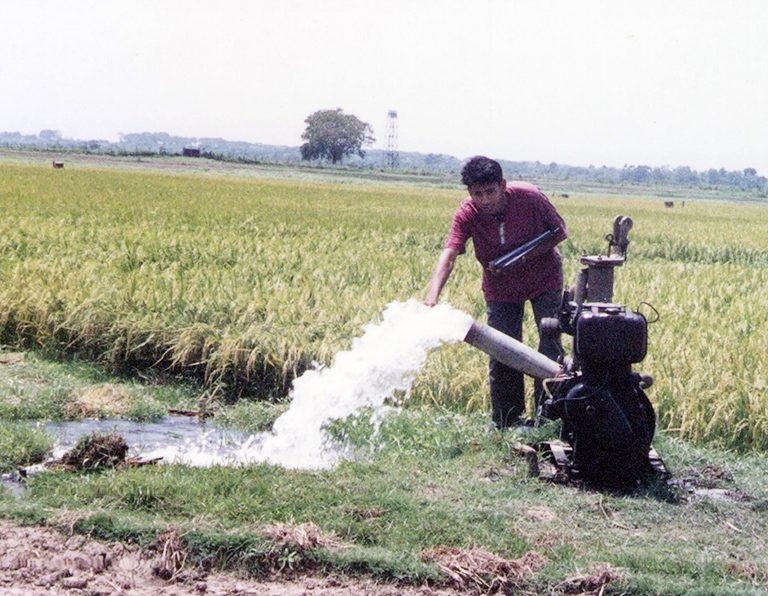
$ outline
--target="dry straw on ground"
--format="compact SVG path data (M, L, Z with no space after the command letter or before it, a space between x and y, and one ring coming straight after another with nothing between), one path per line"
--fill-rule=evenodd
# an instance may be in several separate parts
M560 591L569 594L603 594L608 584L622 579L623 575L619 570L606 563L600 563L591 566L588 573L571 577L560 583L557 587Z
M25 354L22 352L4 352L0 354L0 365L12 365L22 363L25 361Z
M67 418L89 418L120 417L128 411L132 399L129 391L123 387L113 384L101 384L84 388L74 393L65 406L64 413Z
M155 543L154 547L160 554L160 558L153 567L153 573L162 579L169 581L174 581L183 572L187 558L187 553L180 536L177 531L173 529L169 529L158 537Z
M95 432L90 435L82 437L71 450L67 451L61 458L60 463L69 468L76 470L95 470L101 468L113 468L125 462L128 446L125 440L120 434L112 432L106 433Z
M332 549L342 548L344 544L334 533L324 532L315 524L310 522L298 525L287 523L282 523L266 526L262 533L279 547L287 547L300 553L319 548Z
M434 563L448 576L457 587L477 592L494 593L501 590L510 591L520 587L546 565L547 559L541 554L532 550L517 560L506 559L477 547L466 549L451 547L439 547L422 553L423 560Z

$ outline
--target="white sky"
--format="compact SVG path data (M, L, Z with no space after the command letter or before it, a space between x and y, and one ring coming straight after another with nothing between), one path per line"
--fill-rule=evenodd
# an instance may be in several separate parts
M480 153L499 158L585 165L689 165L696 169L753 167L768 176L768 3L764 0L250 0L124 0L0 0L0 131L36 133L45 128L58 129L67 137L115 139L119 132L165 131L171 134L298 146L306 116L318 109L339 107L373 125L378 147L384 147L387 109L398 110L400 150L449 153L461 158Z

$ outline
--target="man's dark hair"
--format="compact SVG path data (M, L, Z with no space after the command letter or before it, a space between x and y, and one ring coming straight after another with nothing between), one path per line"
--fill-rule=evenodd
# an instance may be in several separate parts
M468 187L475 184L500 183L503 179L502 169L499 163L491 159L484 156L474 156L465 165L462 170L462 183Z

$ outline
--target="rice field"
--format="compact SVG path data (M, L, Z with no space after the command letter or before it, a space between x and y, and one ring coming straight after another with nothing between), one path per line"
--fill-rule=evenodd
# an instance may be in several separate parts
M234 396L269 400L285 395L293 378L314 362L326 363L391 301L422 297L461 191L404 185L391 186L84 169L53 170L48 167L5 163L0 168L0 343L96 360L116 369L168 369L195 377ZM617 271L617 299L634 308L641 301L652 303L662 317L650 327L649 356L638 368L657 380L650 392L662 428L694 441L743 450L768 448L768 383L766 375L768 304L768 222L764 205L688 201L684 208L665 209L661 198L575 197L553 199L569 225L571 239L562 246L568 282L576 275L579 254L602 251L615 214L629 215L635 220L628 264ZM431 355L413 390L412 399L461 410L487 408L486 356L465 345L453 345ZM477 264L470 255L462 256L442 298L480 319L484 312ZM532 322L527 322L526 335L533 337Z

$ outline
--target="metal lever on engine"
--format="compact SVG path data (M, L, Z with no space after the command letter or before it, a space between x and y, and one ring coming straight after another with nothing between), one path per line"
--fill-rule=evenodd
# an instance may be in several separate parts
M615 218L613 226L613 233L609 234L604 238L609 242L608 252L608 256L620 257L625 259L629 243L628 235L633 226L633 222L631 218L627 216L620 215Z
M575 298L578 305L584 302L595 302L608 303L612 302L613 296L614 268L623 265L626 259L626 253L629 243L628 235L634 223L630 217L620 215L614 219L613 232L604 237L609 242L608 255L581 256L580 262L588 267L579 277L575 293Z

